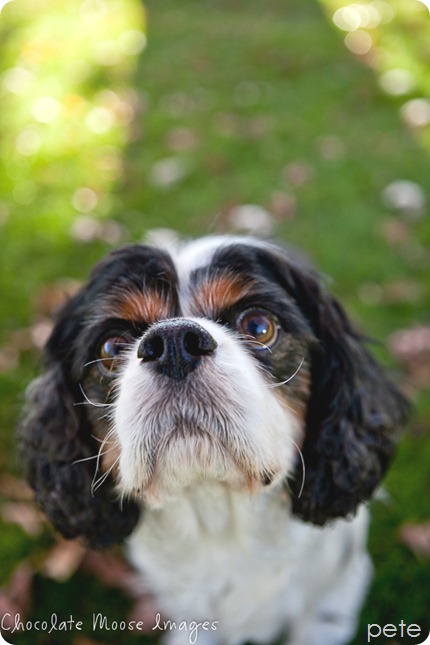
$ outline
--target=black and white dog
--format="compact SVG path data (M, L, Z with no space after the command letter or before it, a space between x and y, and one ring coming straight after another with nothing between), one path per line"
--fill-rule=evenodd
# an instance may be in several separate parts
M55 526L66 538L83 537L90 546L105 547L126 539L130 559L149 582L164 614L174 621L209 621L213 629L200 631L198 642L234 645L250 641L266 643L280 637L290 645L339 645L347 643L356 630L357 618L372 573L366 546L368 515L365 505L386 472L408 405L375 362L338 303L323 288L317 275L292 253L271 243L243 237L208 237L169 249L138 245L115 250L95 268L86 286L61 309L44 353L46 372L29 387L27 407L20 430L21 454L38 502ZM174 642L189 642L187 633L170 633Z

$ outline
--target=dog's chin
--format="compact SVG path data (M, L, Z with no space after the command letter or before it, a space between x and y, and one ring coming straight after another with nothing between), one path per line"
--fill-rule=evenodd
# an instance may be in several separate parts
M147 506L154 509L161 508L189 489L204 483L217 483L236 491L242 491L253 494L271 486L285 477L284 469L278 464L272 464L265 469L253 459L253 455L247 455L245 449L241 452L233 445L225 445L215 433L208 429L199 427L189 422L182 422L163 432L161 437L153 436L152 447L147 446L147 452L141 455L141 460L135 459L132 465L127 459L120 460L119 477L119 488L122 494L140 499Z
M245 464L236 464L231 454L212 436L206 430L182 427L171 430L163 439L151 466L150 472L141 475L143 485L140 494L145 504L153 508L160 508L183 492L187 489L205 482L213 482L222 483L234 489L239 489L251 486L256 477L247 473Z

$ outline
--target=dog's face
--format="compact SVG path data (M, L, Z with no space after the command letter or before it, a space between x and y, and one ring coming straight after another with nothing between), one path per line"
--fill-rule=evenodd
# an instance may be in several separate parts
M215 481L254 493L284 483L296 515L319 524L333 517L347 515L369 497L386 469L406 407L403 400L374 363L337 303L325 293L314 274L276 245L238 238L208 238L169 251L146 246L131 246L114 252L96 267L87 285L62 309L46 349L47 372L30 389L28 410L21 428L22 452L37 498L56 526L67 536L84 535L93 545L115 542L131 531L137 520L137 503L157 507L183 489L203 481Z
M219 240L211 240L182 248L173 255L143 247L134 247L120 253L127 268L111 278L109 288L93 289L93 301L86 314L85 334L77 343L76 377L90 402L112 405L100 422L100 408L89 410L102 443L101 450L117 472L117 479L121 493L141 495L144 501L152 505L162 504L165 497L199 481L218 481L253 491L284 479L293 469L297 443L301 443L310 376L309 351L315 340L310 327L289 295L276 281L261 256L261 247L219 246Z

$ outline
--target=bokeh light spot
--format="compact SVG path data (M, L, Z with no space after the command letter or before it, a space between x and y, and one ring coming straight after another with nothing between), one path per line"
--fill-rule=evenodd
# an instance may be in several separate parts
M55 98L48 96L44 96L46 97L41 97L36 100L33 105L32 112L33 117L39 122L48 124L55 120L58 116L61 110L61 106L59 102Z
M412 128L423 128L430 125L430 100L422 98L416 98L405 103L401 109L401 113L402 117L408 126Z
M370 34L363 30L352 31L345 36L345 44L348 49L353 53L357 55L364 55L369 53L373 46L373 40Z
M25 94L35 79L35 76L28 70L23 67L17 66L5 71L2 76L2 86L8 91L17 95L21 95Z
M145 48L147 43L146 35L142 31L136 30L129 30L122 33L119 39L119 47L122 53L126 55L131 56L137 55L142 52Z
M19 154L26 156L32 156L38 152L42 144L42 138L38 131L33 128L27 128L21 132L18 136L16 140L16 148Z
M86 187L81 187L74 192L72 199L72 203L75 209L83 213L88 213L92 211L97 207L98 203L98 197L96 192L90 188Z
M393 96L401 96L409 93L414 89L415 83L413 76L408 70L397 68L388 70L381 75L379 82L384 91Z
M97 134L103 134L109 131L113 127L114 123L114 116L110 110L106 108L102 107L96 107L91 110L86 117L85 122L89 130Z

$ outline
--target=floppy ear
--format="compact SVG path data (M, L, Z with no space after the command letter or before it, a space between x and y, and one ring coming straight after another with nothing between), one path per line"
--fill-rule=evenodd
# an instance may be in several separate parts
M91 426L86 415L85 406L76 404L83 399L79 389L68 375L70 358L64 352L71 349L76 331L72 312L79 300L75 297L66 307L52 334L45 351L46 373L31 384L27 392L27 404L19 429L20 454L28 482L35 491L36 500L56 528L67 538L82 537L89 546L96 548L106 547L123 540L134 528L138 520L139 512L136 503L124 500L121 504L114 492L113 482L109 479L93 493L92 484L95 468L95 460L79 461L97 454L99 448L92 436Z
M311 394L308 406L304 443L302 449L305 467L304 485L302 491L303 470L300 462L288 486L292 494L293 513L302 519L322 526L330 519L351 515L362 502L369 499L381 480L389 464L408 410L408 404L367 350L363 339L353 327L340 305L323 289L317 276L310 270L293 263L286 267L283 258L284 272L282 279L287 290L294 298L311 327L318 342L311 355Z

